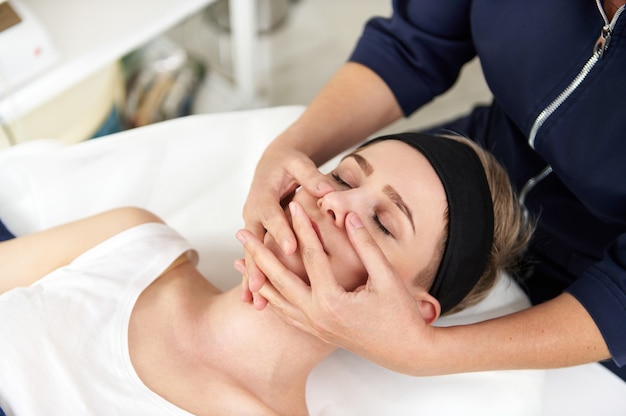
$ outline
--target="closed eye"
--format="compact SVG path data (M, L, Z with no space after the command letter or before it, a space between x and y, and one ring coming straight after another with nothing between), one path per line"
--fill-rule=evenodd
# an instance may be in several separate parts
M385 235L393 237L392 233L383 225L379 218L377 214L374 214L373 217L374 222L375 222L378 227Z
M332 178L340 185L351 189L353 187L350 185L341 178L337 173L333 171L331 174Z
M371 218L377 227L382 232L387 236L394 237L392 233L384 226L377 214L373 214ZM340 177L336 171L331 172L331 177L341 186L351 189L354 188Z

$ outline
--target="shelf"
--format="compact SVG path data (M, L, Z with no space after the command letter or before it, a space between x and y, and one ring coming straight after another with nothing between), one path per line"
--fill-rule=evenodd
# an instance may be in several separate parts
M212 2L213 0L63 0L21 0L44 26L50 36L59 56L59 60L50 68L22 85L0 101L0 115L4 122L10 122L29 112L103 68L154 37L160 34Z

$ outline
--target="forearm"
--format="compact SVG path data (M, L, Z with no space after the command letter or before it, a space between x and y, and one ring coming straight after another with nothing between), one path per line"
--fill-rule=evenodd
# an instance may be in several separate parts
M429 341L430 357L424 368L413 368L411 372L415 374L440 374L475 371L517 369L553 368L571 366L598 361L610 358L610 353L600 333L592 319L579 302L569 294L564 294L548 302L514 314L471 325L446 328L434 328Z
M401 110L391 91L380 77L365 66L355 63L346 63L335 74L312 101L300 118L281 134L270 146L283 145L292 146L308 155L316 164L320 165L339 153L369 136L402 116Z

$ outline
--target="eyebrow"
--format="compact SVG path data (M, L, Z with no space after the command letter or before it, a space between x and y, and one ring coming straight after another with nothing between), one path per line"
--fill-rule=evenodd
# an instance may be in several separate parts
M391 200L405 215L408 219L412 227L414 234L415 232L415 227L413 219L412 211L410 209L403 200L397 191L390 185L385 185L383 191Z
M412 227L414 234L415 232L415 227L412 212L400 195L391 185L386 185L383 189L384 194L403 212L408 219ZM343 158L344 160L350 157L354 159L365 175L369 177L374 171L372 166L364 157L357 153L352 153Z
M344 158L344 160L348 158L353 158L357 163L366 176L370 176L374 171L373 167L371 165L364 157L359 154L355 153L351 153Z

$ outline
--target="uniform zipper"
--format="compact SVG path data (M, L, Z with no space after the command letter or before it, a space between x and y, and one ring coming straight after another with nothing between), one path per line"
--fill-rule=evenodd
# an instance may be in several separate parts
M524 205L527 194L535 187L535 185L544 179L552 173L552 167L549 165L547 165L536 175L529 179L526 183L522 189L519 194L519 200L520 204Z
M584 80L599 60L603 58L609 46L613 30L619 17L624 10L626 6L619 7L610 23L600 0L596 0L596 4L601 14L605 24L603 26L599 37L594 47L592 55L578 74L565 90L560 93L553 102L548 105L537 117L531 129L528 142L531 148L535 149L535 140L539 130L547 120L572 94ZM539 173L528 180L520 192L519 197L519 201L523 205L527 195L537 184L548 176L552 171L552 167L547 164Z
M594 52L598 55L601 59L609 45L610 38L615 24L616 19L622 11L623 6L617 11L614 17L612 22L610 23L600 0L596 0L596 4L605 23L601 31L601 33L596 43Z
M605 23L601 29L601 33L594 47L593 54L585 64L579 73L565 90L561 92L558 97L540 113L536 119L531 129L529 137L529 144L534 150L536 136L539 130L548 118L565 102L584 80L598 61L604 56L608 48L613 30L619 17L624 10L624 6L620 7L616 12L610 23L600 1L596 0L596 3Z

